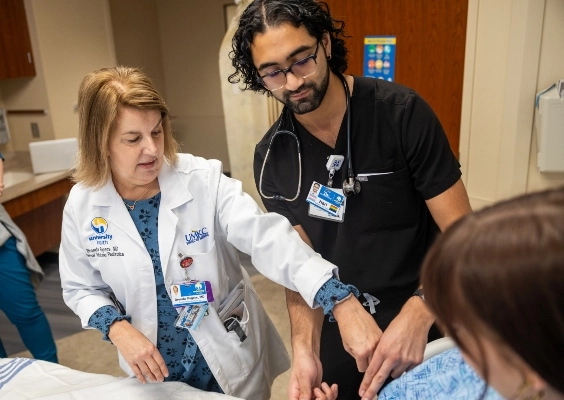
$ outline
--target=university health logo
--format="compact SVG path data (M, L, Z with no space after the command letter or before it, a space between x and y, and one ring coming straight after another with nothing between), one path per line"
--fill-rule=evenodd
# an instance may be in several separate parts
M100 217L95 217L91 222L91 228L96 234L89 237L89 241L98 240L111 240L113 236L106 233L108 229L108 223L104 218Z
M94 232L98 234L102 234L106 232L108 228L108 224L106 220L104 218L100 217L95 217L91 222L91 227L94 231Z
M197 291L201 291L203 288L203 284L200 282L199 282L195 284L195 288Z

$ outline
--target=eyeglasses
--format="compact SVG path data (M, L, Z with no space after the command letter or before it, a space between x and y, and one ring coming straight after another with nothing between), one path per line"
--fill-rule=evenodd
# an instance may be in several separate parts
M319 46L319 42L317 42L315 53L295 62L286 69L281 69L268 73L263 76L259 76L257 77L260 83L268 90L272 92L281 89L286 85L287 79L287 73L292 72L296 77L304 79L314 74L317 68L317 54Z

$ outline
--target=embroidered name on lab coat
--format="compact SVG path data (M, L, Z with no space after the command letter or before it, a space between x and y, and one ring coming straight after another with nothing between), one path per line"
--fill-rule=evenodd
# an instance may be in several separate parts
M86 253L87 257L123 257L124 253L120 251L118 246L107 247L103 247L99 246L94 248L87 248Z

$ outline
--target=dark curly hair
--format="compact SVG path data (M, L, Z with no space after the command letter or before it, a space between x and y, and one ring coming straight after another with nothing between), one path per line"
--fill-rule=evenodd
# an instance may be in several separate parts
M331 58L328 62L332 72L343 73L347 68L348 64L347 55L348 51L345 46L344 21L336 20L330 16L329 7L325 2L312 0L254 0L241 15L238 28L232 40L232 49L230 56L235 72L229 76L228 81L233 84L243 82L242 90L252 90L263 94L266 90L257 79L257 70L253 63L251 51L251 45L256 34L265 32L268 27L274 27L285 23L289 23L296 27L304 26L310 35L320 41L325 33L329 33L331 44Z

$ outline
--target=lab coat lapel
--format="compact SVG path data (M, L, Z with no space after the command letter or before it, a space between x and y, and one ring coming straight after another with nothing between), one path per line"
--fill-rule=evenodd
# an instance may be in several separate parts
M116 190L111 179L109 179L107 183L100 189L92 193L89 202L90 206L109 207L108 218L108 224L112 224L123 231L138 245L145 250L145 246L133 221L121 197Z
M182 178L174 167L165 162L159 175L159 183L161 191L161 202L159 212L158 231L159 251L163 276L166 276L170 257L174 257L177 255L171 255L172 250L179 220L174 210L194 198L187 187L187 182L184 182Z

